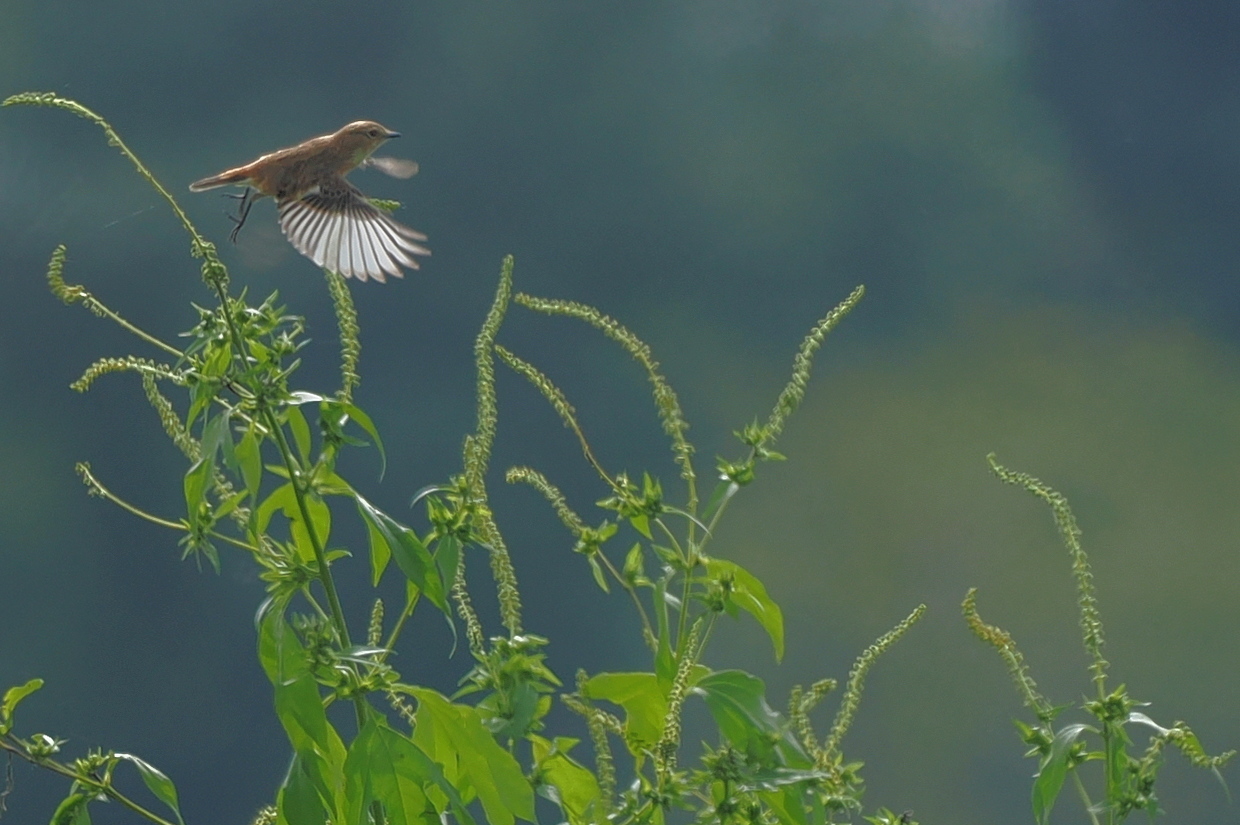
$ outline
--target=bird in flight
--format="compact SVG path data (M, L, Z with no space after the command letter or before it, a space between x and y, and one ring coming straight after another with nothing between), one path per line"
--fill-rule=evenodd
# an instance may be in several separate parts
M227 185L245 186L243 194L234 196L241 201L230 238L234 243L255 199L275 197L282 231L296 249L321 267L365 282L369 277L382 283L387 275L403 277L402 267L418 269L417 255L430 255L430 250L420 244L426 236L395 221L386 211L374 205L345 177L358 166L371 167L397 178L406 179L417 173L416 162L371 155L380 145L400 134L370 120L350 123L332 134L315 137L295 146L266 154L247 164L198 181L189 186L193 193Z

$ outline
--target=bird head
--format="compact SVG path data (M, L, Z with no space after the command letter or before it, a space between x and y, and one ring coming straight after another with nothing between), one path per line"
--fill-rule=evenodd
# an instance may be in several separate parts
M346 152L354 164L359 164L367 158L380 146L389 139L399 137L399 133L390 130L375 121L356 121L345 126L332 136L332 142L342 150Z

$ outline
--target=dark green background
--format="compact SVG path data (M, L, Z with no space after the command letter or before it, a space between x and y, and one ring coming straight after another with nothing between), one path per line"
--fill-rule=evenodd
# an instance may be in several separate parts
M1041 477L1071 497L1094 564L1113 671L1161 722L1188 719L1211 752L1239 746L1240 294L1234 274L1240 263L1240 15L1233 3L750 0L631 2L108 3L8 0L0 5L0 94L50 89L103 113L185 205L204 233L225 243L229 200L184 192L189 181L364 117L405 133L390 149L423 167L410 183L357 173L368 194L402 199L402 220L428 234L434 257L401 283L353 285L363 324L362 403L384 433L391 464L381 484L374 453L360 452L347 468L378 504L400 513L414 490L452 474L472 418L471 340L490 300L502 255L515 254L518 289L600 305L651 343L687 409L702 471L737 449L730 432L770 408L803 332L860 282L869 294L821 352L809 395L778 446L791 460L762 468L758 483L737 501L713 549L756 572L787 611L788 655L780 666L751 622L717 637L713 663L755 670L779 700L792 684L846 674L853 656L922 601L929 615L874 671L846 753L867 762L868 804L913 810L923 823L1029 822L1029 762L1009 721L1023 712L997 657L966 632L957 604L976 585L983 616L1012 630L1049 698L1072 703L1088 689L1067 560L1043 506L987 474L985 453ZM69 245L67 279L167 339L195 321L189 302L210 302L174 218L88 123L51 109L0 111L0 537L0 687L43 676L49 684L21 708L20 728L68 737L70 756L95 745L141 754L175 778L189 823L245 823L278 783L288 756L253 649L252 616L263 590L247 560L226 552L221 577L178 561L176 538L85 495L71 468L85 459L118 494L175 519L183 467L130 376L109 377L83 398L66 387L96 356L150 353L113 326L48 296L41 277L54 244ZM530 489L505 489L497 471L515 462L541 466L584 512L604 492L584 469L569 435L528 386L502 375L495 500L522 579L527 630L551 636L550 662L559 674L647 666L622 597L600 598L569 538ZM676 478L639 369L582 325L514 310L501 338L561 382L607 467ZM281 238L269 204L259 204L237 247L221 246L236 280L258 298L275 288L311 328L301 387L335 389L334 323L322 276ZM1171 755L1160 790L1171 824L1235 819L1214 778ZM397 663L410 677L448 689L468 663L436 621L425 620ZM20 765L6 823L45 822L63 786ZM1077 801L1065 795L1055 821L1082 822ZM131 821L100 809L96 822Z

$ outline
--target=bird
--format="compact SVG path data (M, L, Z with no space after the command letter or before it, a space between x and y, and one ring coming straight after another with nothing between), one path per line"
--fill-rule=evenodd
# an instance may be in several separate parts
M357 167L372 167L401 180L415 175L419 166L413 161L387 157L372 157L372 152L399 134L373 121L355 121L333 133L312 138L297 145L266 154L249 163L194 182L188 187L192 193L229 185L245 186L243 194L230 196L241 200L230 237L234 244L254 201L268 196L276 199L279 223L286 238L302 254L322 268L365 282L369 277L383 284L387 276L404 277L402 268L419 269L418 257L432 254L422 244L427 236L397 222L384 210L375 205L345 177Z

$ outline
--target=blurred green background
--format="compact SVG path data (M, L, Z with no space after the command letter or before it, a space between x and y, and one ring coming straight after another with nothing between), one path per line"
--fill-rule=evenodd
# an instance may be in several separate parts
M357 397L383 431L391 466L379 483L375 455L360 450L347 469L379 506L401 513L413 492L456 471L461 437L472 427L472 338L490 301L502 255L515 254L518 289L596 304L651 343L686 408L704 474L717 454L740 454L730 432L770 408L805 330L860 282L869 294L822 350L808 396L778 446L791 460L767 467L734 506L713 548L759 575L787 613L788 657L777 666L759 629L742 620L716 643L713 663L754 669L780 703L792 684L845 674L860 650L923 601L930 613L873 671L846 753L867 763L868 805L912 810L923 823L1029 822L1029 762L1010 722L1023 712L998 658L968 634L957 605L977 585L982 616L1012 631L1051 701L1075 702L1088 688L1067 561L1044 506L988 475L987 451L1069 495L1094 564L1112 671L1159 721L1189 720L1210 752L1240 746L1240 614L1240 286L1240 12L1234 4L1027 0L666 0L662 2L85 2L8 0L0 5L0 94L50 89L103 113L182 202L256 300L277 288L314 337L298 386L335 389L335 329L323 277L282 239L269 204L259 204L236 248L226 244L230 200L184 192L189 181L364 117L405 133L390 149L422 164L410 183L357 173L367 194L403 200L402 221L428 234L435 256L403 282L352 284L363 324L363 383ZM55 302L42 283L47 256L58 242L70 247L66 278L167 339L195 323L190 302L210 302L175 219L91 125L54 109L0 111L0 384L0 687L43 676L49 684L21 708L20 728L68 737L70 756L96 745L141 754L176 780L189 823L244 823L270 797L288 757L253 650L252 615L264 591L247 560L226 552L220 577L179 560L176 538L85 495L71 468L83 459L121 496L175 519L183 464L130 376L112 376L81 397L66 387L97 356L149 353L113 325ZM521 380L501 374L495 501L521 576L528 630L552 637L549 661L559 674L648 666L622 596L600 597L571 541L532 490L504 488L499 472L514 462L542 467L584 513L603 493L555 416ZM567 390L605 466L676 478L641 372L581 324L513 310L501 338ZM1172 823L1235 819L1215 779L1172 754L1159 791ZM448 690L469 665L437 621L426 620L397 664L408 676ZM45 822L64 786L20 764L6 822ZM1083 821L1076 800L1064 797L1056 821ZM131 821L100 808L97 823Z

